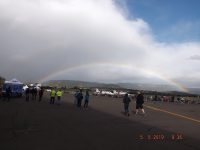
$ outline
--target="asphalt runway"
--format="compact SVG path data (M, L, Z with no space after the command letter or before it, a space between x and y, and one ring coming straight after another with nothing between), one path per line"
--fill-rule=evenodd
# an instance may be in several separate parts
M62 105L50 105L48 96L44 97L42 102L34 101L25 102L25 98L14 99L9 102L7 102L0 100L0 150L82 150L133 150L160 149L164 150L171 149L198 150L200 149L200 122L200 105L157 102L146 102L145 107L146 115L135 115L135 101L131 102L130 107L131 115L128 117L123 115L123 108L122 99L118 98L102 97L91 96L88 110L76 108L73 103L74 99L73 95L65 94L62 99Z

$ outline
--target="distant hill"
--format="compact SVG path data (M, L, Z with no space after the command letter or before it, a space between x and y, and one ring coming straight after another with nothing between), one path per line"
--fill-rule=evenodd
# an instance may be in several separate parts
M54 86L61 87L72 88L76 86L80 87L93 88L99 88L122 89L130 89L141 90L158 91L174 91L179 90L176 87L168 85L153 84L149 84L133 83L122 83L110 84L94 82L81 81L69 80L50 80L50 81L43 83L43 85Z
M124 88L133 89L141 90L156 91L174 91L179 90L175 87L170 85L160 84L152 84L136 83L118 83L118 85Z
M188 88L189 92L193 94L196 94L200 95L200 88Z
M45 86L61 87L72 88L76 87L91 88L107 89L109 90L114 89L123 90L127 89L136 90L140 90L152 92L156 91L159 92L165 92L174 94L178 94L183 95L188 93L182 92L181 91L175 87L170 85L160 84L153 84L135 83L122 83L110 84L94 82L81 81L69 80L51 80L44 83L42 84ZM195 94L200 95L200 88L188 88L190 94Z
M94 82L81 81L67 80L50 80L50 81L43 83L43 85L50 86L64 87L68 88L72 88L76 86L78 87L93 88L110 88L117 89L122 88L119 85L115 84L109 84Z

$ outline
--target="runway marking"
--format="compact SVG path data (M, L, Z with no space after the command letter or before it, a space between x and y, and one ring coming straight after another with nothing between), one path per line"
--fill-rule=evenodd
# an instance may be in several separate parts
M174 116L175 116L186 119L192 121L199 123L200 123L200 120L199 120L189 117L175 113L171 112L165 110L150 106L146 105L143 105L146 107L153 110L162 112L173 115Z

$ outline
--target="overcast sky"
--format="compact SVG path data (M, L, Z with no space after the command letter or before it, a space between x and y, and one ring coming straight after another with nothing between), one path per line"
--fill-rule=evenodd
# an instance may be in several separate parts
M0 75L8 79L16 78L24 82L28 81L39 82L54 79L66 79L90 81L105 82L116 82L169 83L168 81L173 81L186 86L193 87L200 87L200 18L200 11L196 5L200 6L199 0L186 0L178 3L171 0L167 1L161 0L141 0L140 2L125 0L39 0L0 0Z

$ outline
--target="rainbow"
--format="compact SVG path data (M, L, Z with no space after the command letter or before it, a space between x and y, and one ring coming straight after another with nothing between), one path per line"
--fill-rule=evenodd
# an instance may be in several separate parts
M184 92L189 93L189 91L185 86L180 83L179 83L176 81L163 75L160 73L155 71L143 70L145 73L151 75L160 79L166 82L171 85L175 86L176 87L180 90Z
M85 64L79 65L69 66L65 68L61 68L51 73L44 77L39 80L39 83L42 83L49 80L54 79L60 75L66 74L68 73L76 70L85 68L90 67L109 67L107 66L114 67L119 67L125 69L127 69L134 72L138 71L151 77L154 77L166 82L171 85L175 86L176 87L181 91L189 93L187 92L189 92L187 88L181 84L163 75L157 71L150 70L138 67L128 64L122 64L112 63L108 62L110 63L99 63Z

